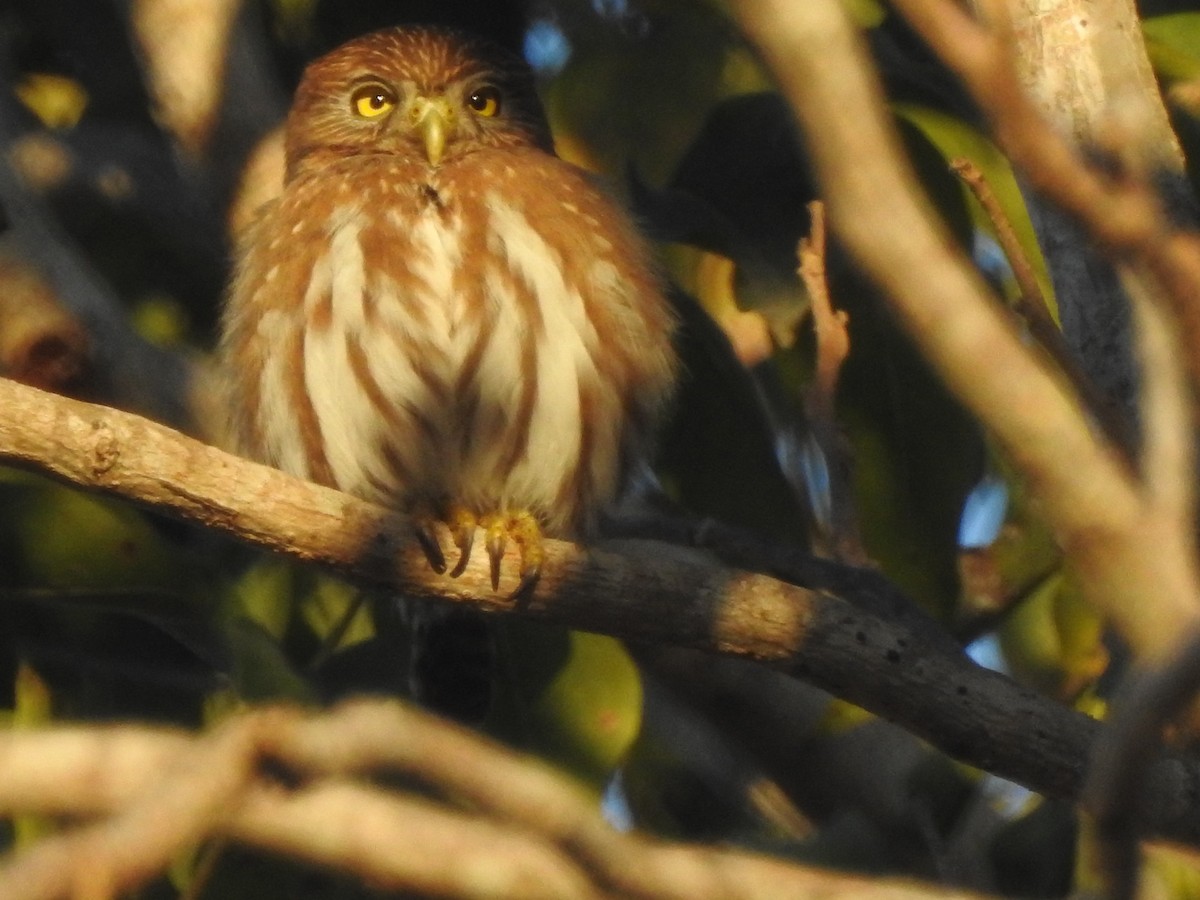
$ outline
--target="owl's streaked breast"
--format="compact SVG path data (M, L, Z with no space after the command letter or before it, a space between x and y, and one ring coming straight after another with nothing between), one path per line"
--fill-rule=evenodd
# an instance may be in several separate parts
M498 154L493 164L443 172L435 182L406 173L384 158L331 185L318 177L294 183L258 225L234 286L227 319L227 351L232 360L266 358L244 381L242 434L251 454L299 475L392 505L451 497L481 513L507 508L531 509L552 533L575 534L616 491L627 459L638 451L673 378L669 312L635 244L632 270L613 244L637 240L601 218L613 211L574 172L557 194L514 189L520 173L511 154ZM639 362L620 342L651 336L664 348ZM561 179L567 166L547 156L542 177Z

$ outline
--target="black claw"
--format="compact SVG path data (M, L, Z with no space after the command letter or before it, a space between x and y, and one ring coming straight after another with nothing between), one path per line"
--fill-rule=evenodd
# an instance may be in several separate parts
M474 541L475 527L470 527L458 533L455 538L455 543L460 553L458 561L450 574L453 578L461 575L469 563Z
M416 537L422 548L432 569L439 574L445 573L446 569L445 557L431 525L424 523L415 524Z
M502 531L492 531L488 534L486 547L490 563L491 579L493 590L498 590L501 570L501 563L504 555L506 539Z
M540 565L535 565L523 569L520 575L520 581L517 587L510 596L510 599L516 599L524 597L532 593L533 590L540 578L541 570Z

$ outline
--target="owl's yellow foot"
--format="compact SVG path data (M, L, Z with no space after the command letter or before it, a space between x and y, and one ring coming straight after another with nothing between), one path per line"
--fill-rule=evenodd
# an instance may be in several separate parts
M498 589L501 563L509 538L513 540L520 552L520 581L512 596L519 596L531 590L540 576L544 556L541 529L533 514L525 510L491 514L481 517L479 524L485 529L487 551L489 556L493 589Z
M463 505L453 502L436 504L419 504L411 512L416 536L432 568L440 575L448 570L446 556L438 537L438 525L443 524L450 530L452 540L459 552L459 558L449 573L453 577L460 576L470 561L477 526L484 529L493 589L498 589L502 559L510 539L518 546L520 558L519 585L512 596L519 596L530 590L539 578L544 557L541 529L534 515L524 510L496 513L479 516Z

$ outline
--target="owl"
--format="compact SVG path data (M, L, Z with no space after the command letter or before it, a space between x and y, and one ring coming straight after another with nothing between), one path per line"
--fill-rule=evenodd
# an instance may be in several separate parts
M444 520L460 553L455 572L466 566L476 528L484 529L494 585L507 540L519 545L522 589L538 578L542 536L583 539L645 461L675 378L674 318L646 246L621 208L584 172L557 157L530 71L520 60L487 41L437 28L394 28L355 39L312 63L302 77L287 122L285 187L245 231L223 321L222 353L230 384L235 433L245 454L291 473L413 514L430 563L441 572L447 566L432 523Z

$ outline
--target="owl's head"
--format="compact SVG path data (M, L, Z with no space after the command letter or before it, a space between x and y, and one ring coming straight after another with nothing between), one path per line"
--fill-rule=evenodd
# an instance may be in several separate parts
M308 155L320 150L332 150L342 155L379 153L402 155L436 166L479 148L492 147L535 146L549 151L552 141L529 68L520 59L490 42L448 30L420 27L399 27L372 33L349 42L311 63L303 75L287 123L287 153L289 173Z

